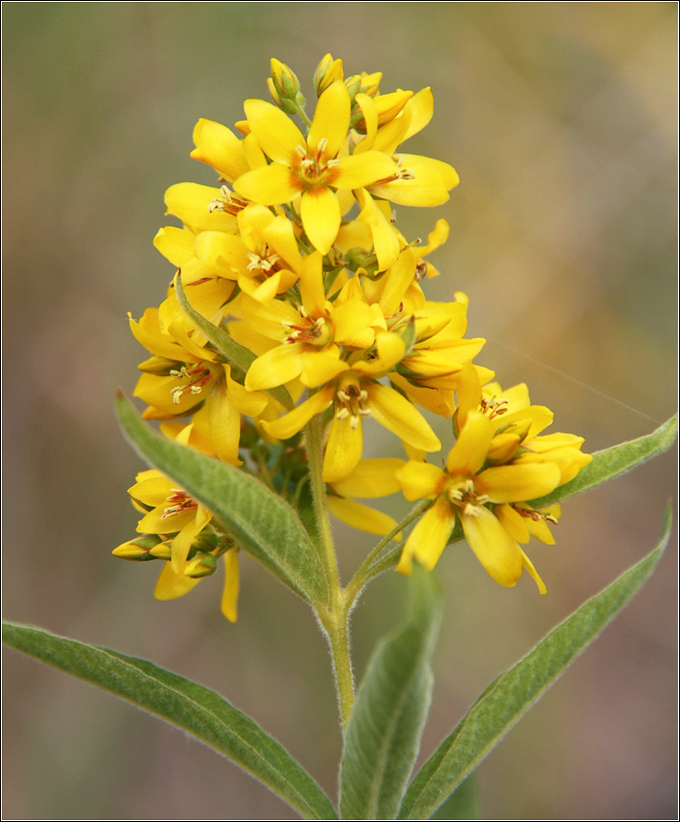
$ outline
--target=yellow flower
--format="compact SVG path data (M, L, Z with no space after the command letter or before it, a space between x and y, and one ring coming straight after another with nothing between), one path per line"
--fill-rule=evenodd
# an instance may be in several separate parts
M114 549L113 554L122 558L135 560L154 559L166 560L155 589L156 598L162 600L178 598L192 590L201 579L214 573L218 557L224 555L226 576L222 599L222 612L232 622L236 622L239 585L238 550L231 538L219 540L208 534L212 515L183 490L172 486L172 482L159 471L152 469L138 473L135 485L128 491L136 508L144 514L136 529L143 536L126 542Z
M270 400L263 392L248 390L232 377L230 365L216 360L216 352L196 344L179 321L171 323L169 329L173 334L164 334L160 327L157 309L149 308L138 323L131 320L131 327L137 340L155 355L139 366L143 372L133 393L150 405L143 414L146 419L172 419L190 414L202 403L208 416L211 442L218 457L231 465L242 465L238 453L242 414L255 417L262 413Z
M360 461L350 474L343 479L329 485L334 493L327 495L327 501L330 512L339 520L352 527L378 535L387 535L397 524L396 520L389 515L358 502L352 497L369 498L383 497L398 492L400 487L395 475L396 470L404 465L404 460L393 458L374 458ZM396 541L401 541L401 532L392 537Z
M172 541L171 548L172 553L171 562L174 571L178 573L183 570L191 545L195 538L212 519L212 515L183 490L173 487L173 483L160 472L153 469L139 473L136 478L137 482L128 492L134 501L141 504L146 511L136 530L142 534L176 534Z
M299 211L303 226L310 241L323 255L328 253L336 238L341 222L341 210L334 189L350 190L363 187L395 174L395 164L383 152L371 151L358 156L338 157L346 138L350 120L350 96L344 83L336 81L323 92L318 101L313 121L306 139L291 119L275 106L265 101L256 99L247 100L244 106L249 126L265 154L272 160L271 164L250 171L235 180L234 187L237 193L255 202L270 206L293 202L297 197L301 197Z
M493 440L494 424L479 411L471 411L455 445L448 454L445 471L426 463L410 462L396 473L407 500L426 498L437 500L414 528L406 543L398 567L402 573L410 573L414 556L429 569L435 566L446 545L457 520L461 523L467 541L486 571L500 584L509 587L515 586L525 568L534 579L543 594L546 589L530 560L488 504L500 505L524 502L547 494L560 484L561 472L555 463L547 463L528 465L508 464L484 468Z
M377 336L377 355L370 361L360 360L353 363L350 368L312 395L296 408L276 421L262 423L267 433L279 439L288 439L298 432L314 416L333 406L333 415L325 450L322 477L325 482L334 483L347 477L359 463L363 449L363 418L371 417L412 447L427 452L440 450L441 444L425 419L410 401L392 388L379 382L379 378L393 367L403 354L403 342L398 335L385 332Z

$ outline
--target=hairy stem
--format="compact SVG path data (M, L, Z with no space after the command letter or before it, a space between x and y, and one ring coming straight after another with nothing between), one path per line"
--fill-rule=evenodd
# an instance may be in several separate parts
M349 611L347 597L341 587L328 512L325 487L322 477L322 444L323 422L318 415L308 423L306 430L307 453L316 522L322 549L321 558L324 565L329 586L329 598L326 606L317 610L317 616L329 639L337 692L343 725L348 721L354 701L354 681L352 671L349 643Z

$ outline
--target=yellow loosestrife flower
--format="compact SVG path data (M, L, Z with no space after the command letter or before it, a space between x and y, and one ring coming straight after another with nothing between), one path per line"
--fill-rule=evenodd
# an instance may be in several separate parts
M517 583L524 568L533 576L542 594L546 590L532 563L516 541L517 528L507 528L508 518L514 522L528 511L531 519L534 515L529 507L520 505L513 509L503 508L501 518L489 506L510 506L546 495L561 484L562 472L556 462L525 464L517 462L489 466L489 457L494 445L494 422L479 411L471 410L455 445L448 454L444 471L430 464L411 461L396 473L407 500L434 499L434 504L415 527L406 543L398 568L403 573L410 573L413 557L427 567L434 568L458 520L470 546L486 570L500 584L510 588Z

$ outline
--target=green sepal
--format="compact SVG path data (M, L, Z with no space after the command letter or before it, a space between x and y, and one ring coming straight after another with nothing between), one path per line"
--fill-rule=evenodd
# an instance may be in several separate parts
M670 448L677 437L678 423L678 415L676 414L650 434L594 453L592 462L585 466L573 480L557 488L546 496L530 501L530 505L536 508L552 505L597 486L626 472Z
M215 692L142 659L127 656L117 652L56 635L34 627L3 622L3 641L9 646L116 695L186 731L238 765L265 785L306 818L313 819L338 819L329 799L302 766L273 738L248 717Z
M666 515L662 538L656 548L601 592L591 598L553 630L525 657L489 685L458 725L423 766L410 785L399 812L398 819L427 819L474 769L510 729L556 680L579 654L597 637L642 586L653 571L662 555L670 534L671 518L670 509Z
M236 366L245 374L256 357L255 354L232 338L225 330L213 324L194 309L187 297L181 282L181 278L176 276L174 283L180 307L189 318L206 336L219 352L232 366ZM283 385L270 389L266 392L276 399L287 409L292 409L295 405L287 389Z
M411 594L409 615L405 624L379 643L370 661L347 726L340 773L340 819L394 819L398 809L419 749L421 735L429 708L433 679L430 665L441 623L442 595L440 583L434 574L415 562L413 576L410 582Z
M124 434L142 457L173 480L184 490L211 512L220 526L237 540L239 545L255 557L291 589L314 605L326 604L328 597L328 586L323 567L302 523L290 505L251 475L232 466L163 437L146 424L128 399L121 395L116 400L117 415Z

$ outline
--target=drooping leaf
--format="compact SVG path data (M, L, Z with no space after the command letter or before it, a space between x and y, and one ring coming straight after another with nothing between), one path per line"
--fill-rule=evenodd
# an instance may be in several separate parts
M193 308L188 299L181 282L181 278L177 276L174 281L179 304L182 309L196 326L201 330L228 362L240 369L245 373L256 358L255 354L232 338L225 330L213 324ZM278 386L267 391L287 409L292 409L295 405L285 386Z
M652 552L625 572L600 593L590 599L552 631L523 659L489 685L459 724L423 766L409 787L399 812L398 819L426 819L474 769L509 730L631 599L651 574L659 560L669 537L671 521L669 512L666 517L662 539Z
M184 490L206 507L223 527L236 538L240 545L262 563L295 592L313 604L326 603L328 594L327 580L316 551L293 508L250 474L163 437L146 424L128 400L120 395L116 405L118 417L124 433L139 453L152 465L175 481Z
M442 595L438 579L416 563L411 584L410 612L406 623L379 644L369 664L347 726L340 775L340 815L342 819L393 819L398 809L420 745L420 739L429 707L432 687L430 663L441 623Z
M630 470L651 458L669 449L677 438L678 416L677 414L649 435L594 453L592 462L583 468L574 479L545 496L530 502L533 507L543 507L559 502L594 487Z
M336 819L337 815L329 799L312 778L286 750L251 719L215 692L144 660L56 635L34 627L3 622L3 641L9 646L114 694L188 732L237 764L269 788L306 818L317 819Z

